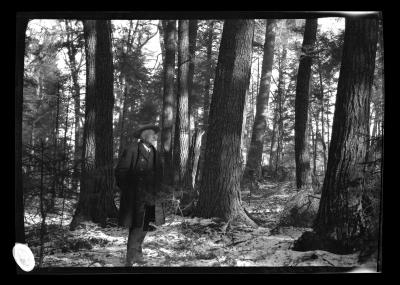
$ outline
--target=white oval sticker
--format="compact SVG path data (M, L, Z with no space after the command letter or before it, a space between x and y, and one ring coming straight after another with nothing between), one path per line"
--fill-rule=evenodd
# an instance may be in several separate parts
M32 252L29 247L25 244L17 243L16 242L14 247L12 251L14 259L21 269L27 272L32 271L35 265L35 263L34 256Z

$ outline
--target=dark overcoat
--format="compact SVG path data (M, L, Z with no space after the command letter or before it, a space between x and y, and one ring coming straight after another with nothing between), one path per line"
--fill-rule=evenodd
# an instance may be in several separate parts
M161 199L159 199L157 194L162 191L161 185L163 173L160 154L153 146L149 145L153 152L146 152L142 141L136 140L125 148L119 160L115 170L115 176L117 185L121 191L119 215L118 225L126 227L140 227L152 220L157 225L162 225L165 221L165 217L163 204ZM146 171L141 171L138 166L138 157L143 160L143 155L149 155L149 167Z

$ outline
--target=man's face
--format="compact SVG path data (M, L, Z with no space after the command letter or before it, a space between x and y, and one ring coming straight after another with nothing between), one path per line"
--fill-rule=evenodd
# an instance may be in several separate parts
M152 144L152 145L156 147L157 143L157 137L158 139L157 133L153 130L149 129L142 132L141 137L143 140L147 142Z

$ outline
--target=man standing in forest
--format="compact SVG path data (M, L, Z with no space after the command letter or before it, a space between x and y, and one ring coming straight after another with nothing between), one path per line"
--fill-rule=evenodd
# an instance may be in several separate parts
M159 153L156 148L157 144L157 135L159 131L159 127L151 124L141 125L134 135L135 140L124 149L115 170L115 174L117 186L121 189L121 196L119 214L119 226L129 227L129 233L127 247L126 266L132 266L134 262L143 263L142 244L147 233L152 227L149 222L153 222L157 225L163 224L165 220L163 208L158 197L161 192L162 172L162 167Z

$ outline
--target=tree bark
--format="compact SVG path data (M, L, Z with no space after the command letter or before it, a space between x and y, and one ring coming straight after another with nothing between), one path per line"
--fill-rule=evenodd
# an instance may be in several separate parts
M245 177L249 175L251 171L254 175L254 178L260 178L261 174L262 158L264 139L264 135L266 131L267 119L267 112L269 97L274 52L275 34L274 30L275 20L267 20L265 38L263 59L262 64L261 79L257 101L256 114L254 122L250 147L245 172Z
M174 82L175 60L176 47L175 42L176 24L175 20L162 21L164 29L165 58L164 65L164 78L163 101L162 123L161 138L161 146L162 158L164 166L164 182L167 184L172 185L173 181L172 145L172 141L174 118L174 106L175 102L174 97Z
M25 43L25 34L28 23L28 19L24 18L21 16L17 15L16 22L16 51L15 82L15 158L15 194L15 242L25 243L24 218L23 186L22 179L22 123L23 101L23 85L24 65Z
M296 184L298 190L309 187L311 184L310 167L310 163L308 145L308 123L309 90L311 79L311 72L312 58L309 53L314 47L316 36L318 21L317 19L307 19L306 22L303 42L302 47L302 55L300 58L300 62L298 71L295 104L295 150L296 172Z
M107 218L117 218L117 211L113 198L113 156L112 147L113 143L112 126L112 113L114 101L113 92L113 71L111 47L111 25L110 21L85 20L84 23L84 28L86 51L87 75L86 100L83 153L82 162L81 190L77 209L70 226L71 230L75 228L77 224L83 220L90 220L100 223L104 226Z
M113 196L114 177L113 172L113 108L114 104L113 83L113 67L111 41L111 21L107 21L96 21L96 28L98 37L96 55L96 94L95 141L95 157L97 177L95 187L96 191L99 195L99 199L96 206L97 211L93 220L99 222L105 225L107 218L117 218L117 210L114 203Z
M196 208L196 215L207 218L218 217L228 221L242 221L253 226L257 226L247 215L241 205L240 188L240 180L242 171L240 165L240 148L244 103L246 89L249 83L250 75L251 58L254 24L254 20L226 20L224 25L220 48L213 95L211 104L203 176L201 182L199 201Z
M368 218L363 210L363 174L367 142L366 135L369 131L369 111L371 91L374 73L378 31L377 19L346 18L346 22L344 43L333 124L331 143L329 151L327 170L322 190L321 202L316 221L315 230L319 235L333 239L346 251L352 251L365 234Z
M179 20L178 34L178 85L177 108L175 127L175 151L174 155L175 173L175 177L174 181L176 186L181 189L184 185L184 182L186 178L187 172L189 148L189 118L188 95L188 77L190 57L189 56L189 20Z

